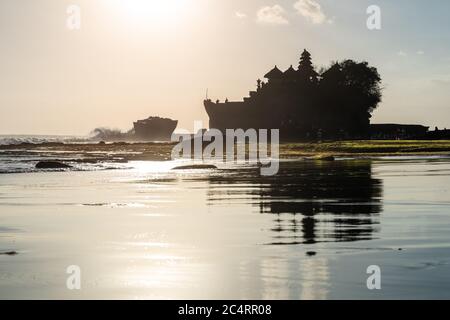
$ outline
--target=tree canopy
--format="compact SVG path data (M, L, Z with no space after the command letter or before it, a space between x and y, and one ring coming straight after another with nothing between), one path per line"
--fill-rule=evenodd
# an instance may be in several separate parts
M320 109L329 113L334 119L335 125L349 132L356 132L368 127L368 122L373 112L377 107L381 101L382 95L381 78L376 68L372 67L366 62L356 62L352 60L346 60L334 63L321 74L318 89L321 98L319 104Z

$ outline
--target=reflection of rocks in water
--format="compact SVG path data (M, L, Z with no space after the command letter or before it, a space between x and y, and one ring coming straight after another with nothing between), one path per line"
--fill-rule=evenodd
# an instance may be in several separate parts
M373 235L379 222L379 214L382 210L382 181L372 178L371 161L354 161L318 162L314 161L286 162L280 163L280 170L276 176L268 177L261 176L258 169L239 169L231 171L228 175L213 176L209 178L210 185L209 198L209 203L213 204L231 199L244 199L248 202L258 206L260 213L276 215L271 231L274 235L273 244L291 244L367 240L373 239Z

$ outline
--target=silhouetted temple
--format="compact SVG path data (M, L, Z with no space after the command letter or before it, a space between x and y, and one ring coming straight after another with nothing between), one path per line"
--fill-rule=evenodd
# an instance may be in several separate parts
M226 129L280 129L281 138L285 140L292 139L349 138L366 138L370 133L370 123L371 113L376 107L381 99L379 84L381 80L376 69L368 66L366 62L359 63L349 60L339 63L335 63L327 70L320 74L316 72L311 61L311 56L309 52L304 50L301 56L299 65L297 69L292 66L283 72L276 66L265 75L266 82L259 80L255 91L250 91L249 96L238 102L226 101L222 103L218 101L214 102L208 99L203 102L210 119L209 127L218 129L224 133Z

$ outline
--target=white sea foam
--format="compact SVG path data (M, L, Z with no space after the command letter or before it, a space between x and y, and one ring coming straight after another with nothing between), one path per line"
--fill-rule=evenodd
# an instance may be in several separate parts
M93 141L88 137L84 136L68 136L46 135L0 135L0 145L17 145L27 143L35 144L46 143L87 143Z

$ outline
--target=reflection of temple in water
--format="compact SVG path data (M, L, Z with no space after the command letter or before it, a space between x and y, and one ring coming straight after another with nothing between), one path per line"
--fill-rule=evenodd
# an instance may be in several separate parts
M311 244L321 242L340 242L366 240L373 239L379 223L379 214L382 210L382 181L372 178L371 161L337 161L333 162L312 161L280 162L280 169L277 175L270 177L261 176L258 169L246 169L231 170L229 174L209 177L210 187L208 193L209 204L211 205L231 199L242 199L257 207L260 213L274 215L273 226L270 231L273 235L273 244Z

